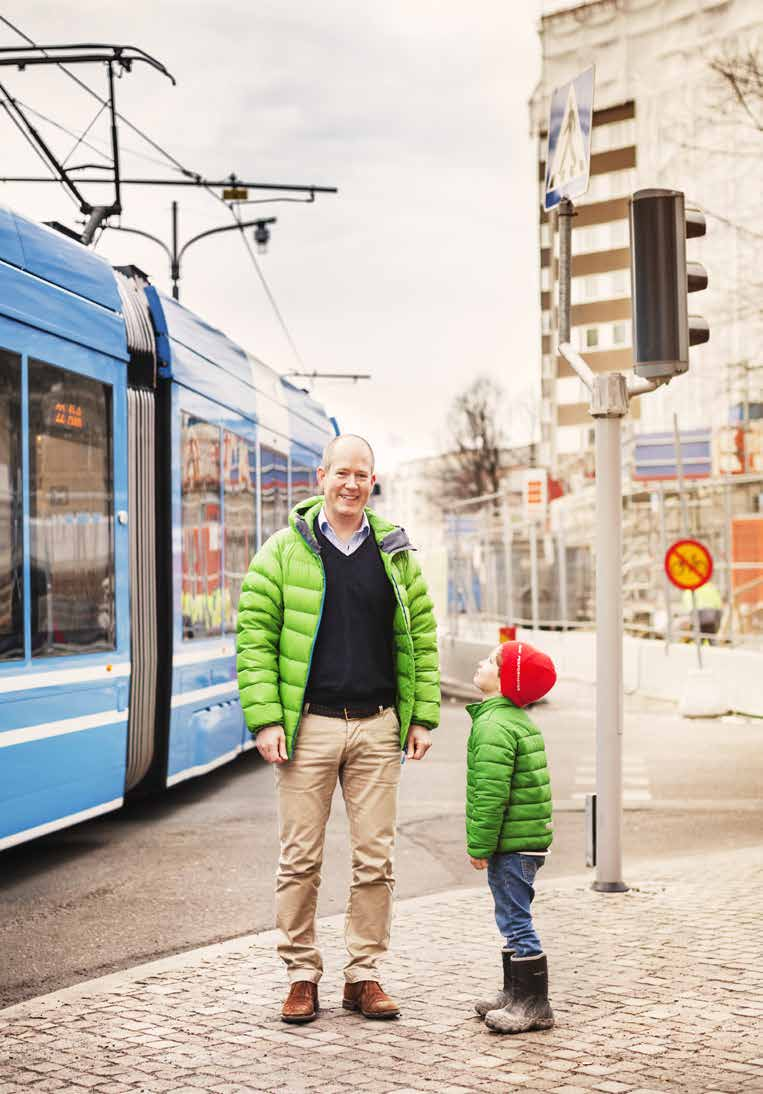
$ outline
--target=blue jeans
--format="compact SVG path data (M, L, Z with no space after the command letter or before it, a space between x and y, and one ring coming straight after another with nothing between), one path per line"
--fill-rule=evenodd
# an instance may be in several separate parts
M488 860L488 881L494 898L496 922L500 933L506 940L507 947L515 952L517 957L528 957L542 953L542 946L532 922L531 905L535 895L534 882L537 871L545 861L543 856L508 853L494 853Z

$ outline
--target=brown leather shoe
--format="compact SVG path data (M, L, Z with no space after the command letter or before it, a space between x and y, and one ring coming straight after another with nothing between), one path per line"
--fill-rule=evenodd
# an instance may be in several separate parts
M359 1010L364 1017L371 1019L387 1019L397 1017L400 1012L399 1007L383 990L378 981L366 980L355 983L346 983L342 1005L346 1009L355 1011Z
M297 1024L311 1022L317 1017L319 1008L317 984L303 980L294 982L291 986L288 996L282 1008L282 1021L289 1023Z

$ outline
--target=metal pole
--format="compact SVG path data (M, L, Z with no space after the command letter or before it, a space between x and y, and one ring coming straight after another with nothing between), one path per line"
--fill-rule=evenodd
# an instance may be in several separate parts
M729 606L728 635L730 643L734 643L734 599L733 576L732 541L731 531L733 515L732 505L731 488L727 481L723 486L724 492L724 550L726 562L725 583L726 602Z
M688 504L685 494L682 453L679 427L677 414L675 412L673 416L674 438L674 444L676 460L677 477L682 520L683 536L689 537L689 523ZM697 654L699 669L703 668L702 660L699 618L694 590L691 590L691 596L692 608L691 613L693 633Z
M530 545L531 610L532 624L533 630L538 630L539 614L538 576L537 541L537 526L534 520L530 525L529 535Z
M172 243L171 266L172 292L173 299L179 300L179 284L180 274L178 250L178 202L173 200L172 205Z
M567 199L563 199L560 203L558 210L559 242L559 291L558 295L559 305L558 327L560 343L570 343L570 308L571 286L571 242L572 220L574 213L573 203Z
M663 566L662 569L663 588L665 601L666 619L665 637L666 647L667 654L673 638L672 631L671 585ZM666 533L664 489L661 482L658 487L659 521L660 551L659 558L664 560L667 550L667 538Z
M557 539L559 558L559 610L563 630L567 630L568 612L567 562L564 522L564 514L560 511L559 518L559 529Z
M621 420L620 416L595 418L596 464L596 618L597 622L596 701L596 784L597 876L592 888L601 892L622 892L628 889L622 879L622 744L623 722L623 642L621 452Z
M508 499L504 497L502 503L502 510L505 562L505 589L504 608L507 625L513 625L514 611L512 554L513 550L513 533Z

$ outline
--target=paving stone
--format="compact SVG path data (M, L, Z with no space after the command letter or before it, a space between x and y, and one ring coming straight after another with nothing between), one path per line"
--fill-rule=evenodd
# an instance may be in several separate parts
M343 917L333 917L319 924L326 965L320 1020L304 1027L285 1027L279 1019L285 981L269 935L192 954L34 1001L0 1015L0 1093L135 1094L242 1094L246 1091L392 1094L532 1090L534 1094L745 1094L763 1089L763 1060L757 1038L763 1011L763 958L760 954L758 909L763 902L763 870L753 849L652 867L648 884L605 899L590 892L588 879L540 886L535 906L539 928L548 948L556 1027L549 1031L507 1037L492 1033L472 1013L472 1000L495 987L496 941L488 889L442 893L397 904L393 950L384 969L384 985L404 1005L401 1019L388 1023L371 1023L342 1010Z

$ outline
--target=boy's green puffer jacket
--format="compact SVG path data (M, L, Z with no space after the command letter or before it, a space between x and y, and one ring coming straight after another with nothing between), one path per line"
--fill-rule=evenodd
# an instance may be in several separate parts
M542 734L525 712L506 698L499 696L466 707L474 722L468 742L466 821L468 855L477 858L486 858L496 852L545 852L552 843L552 796Z
M247 725L251 733L280 722L284 727L289 758L293 754L315 642L322 614L325 580L314 524L324 500L319 496L297 504L289 516L289 526L272 535L254 557L244 581L238 607L237 640L237 666L240 697ZM412 722L432 728L439 723L440 690L436 628L432 606L419 565L412 556L406 532L366 508L366 514L397 601L393 622L398 714L402 749Z

